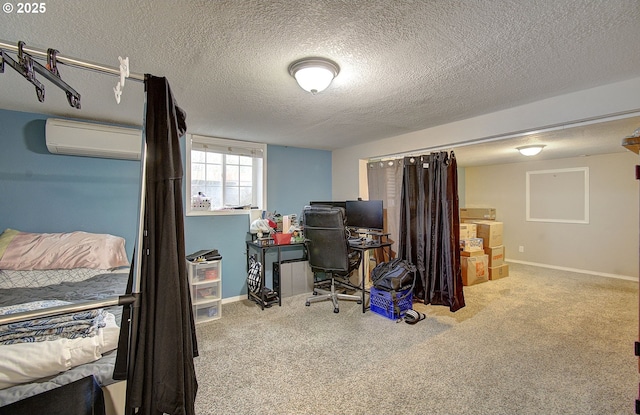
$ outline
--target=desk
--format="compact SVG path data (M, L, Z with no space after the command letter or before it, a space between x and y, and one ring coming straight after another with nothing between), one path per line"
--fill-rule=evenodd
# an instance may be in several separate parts
M278 268L281 269L282 258L281 253L282 248L287 248L302 249L302 254L301 261L307 260L306 246L304 242L299 242L279 245L275 244L273 240L255 240L246 242L247 250L247 272L249 268L249 258L252 252L258 252L258 261L261 265L260 286L259 295L252 292L248 288L248 299L252 300L259 304L262 310L276 302L281 306L281 284L274 284L274 290L277 294L277 300L267 301L264 295L266 265L265 260L266 253L271 250L277 250L277 260Z
M388 241L388 237L384 239L386 240L370 241L369 242L363 241L357 244L349 242L349 247L354 250L361 252L362 259L361 266L362 271L361 278L361 287L359 287L362 293L362 312L365 313L367 308L368 308L365 302L365 295L368 291L366 289L365 285L366 279L365 272L364 255L366 251L381 248L386 248L391 247L392 243Z

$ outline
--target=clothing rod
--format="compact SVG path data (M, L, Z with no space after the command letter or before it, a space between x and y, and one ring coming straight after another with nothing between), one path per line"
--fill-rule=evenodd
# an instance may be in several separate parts
M132 303L137 299L134 295L123 295L119 297L114 297L102 300L96 300L53 307L22 312L4 315L0 316L0 324L8 324L37 318L89 310L113 306L120 306Z
M114 67L78 59L60 54L56 54L56 62L71 66L95 71L117 76L120 76L120 71L119 67ZM22 48L24 52L35 58L47 59L48 54L46 50L34 48L26 45ZM0 39L0 49L17 53L19 51L17 43L13 44ZM139 81L144 81L144 74L141 74L130 72L128 79L131 79Z

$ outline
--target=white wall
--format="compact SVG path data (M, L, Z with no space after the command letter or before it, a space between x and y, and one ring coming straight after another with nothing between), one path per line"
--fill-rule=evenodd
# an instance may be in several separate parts
M630 111L640 111L640 77L629 80L563 95L525 105L423 130L352 147L336 150L332 154L332 196L334 200L354 199L360 194L359 185L360 181L359 172L360 160L422 149L429 150L453 144L479 140L490 137L537 129Z
M638 258L639 244L638 240L639 220L638 183L635 177L635 166L640 160L634 153L627 151L621 153L584 157L465 168L465 195L467 207L495 207L498 220L504 222L505 259L634 279L638 278ZM526 171L533 171L562 169L588 166L589 170L589 224L536 222L526 221ZM520 245L524 248L524 252L519 252Z
M584 228L554 224L538 224L533 228L516 217L521 213L511 211L497 195L492 200L468 199L472 195L465 193L466 204L484 202L497 208L506 223L507 258L619 276L638 277L638 197L637 182L631 183L633 170L630 166L639 163L631 152L620 156L619 162L594 157L587 162L597 173L591 184L596 190L591 212L593 223ZM332 151L332 196L334 200L352 199L362 194L362 160L417 150L428 152L456 144L479 141L485 138L512 134L640 110L640 77L629 80L554 97L513 108L369 143ZM463 187L468 189L473 185L465 173ZM615 203L607 203L608 193L615 193ZM517 255L517 248L521 245L525 246L524 256ZM552 243L556 250L549 249L545 242ZM600 260L604 251L610 259Z

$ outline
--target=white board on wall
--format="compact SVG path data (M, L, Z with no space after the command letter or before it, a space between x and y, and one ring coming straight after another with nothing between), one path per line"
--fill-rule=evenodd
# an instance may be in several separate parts
M589 224L589 167L583 167L561 169L533 171L526 172L526 217L527 221Z

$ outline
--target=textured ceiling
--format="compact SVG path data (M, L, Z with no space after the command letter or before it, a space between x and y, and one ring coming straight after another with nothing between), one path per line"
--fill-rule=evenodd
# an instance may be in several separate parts
M64 55L117 67L118 56L129 57L132 72L167 76L179 105L187 112L188 128L193 133L309 148L334 149L406 133L559 95L640 76L640 2L636 0L479 0L469 1L311 0L267 1L263 0L199 1L49 0L42 14L0 14L0 39L10 43L21 41L35 48L56 48ZM118 78L61 66L62 78L82 94L82 109L78 111L67 105L65 94L46 82L46 102L38 103L33 86L8 67L0 76L0 108L136 125L141 125L143 109L142 83L127 80L120 105L116 104L112 90ZM301 90L286 70L291 61L307 56L324 56L338 63L342 71L327 90L314 96Z

